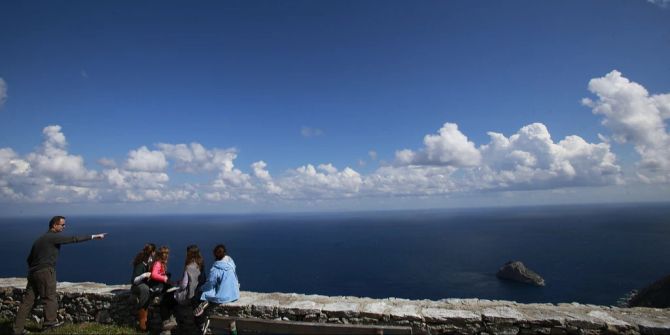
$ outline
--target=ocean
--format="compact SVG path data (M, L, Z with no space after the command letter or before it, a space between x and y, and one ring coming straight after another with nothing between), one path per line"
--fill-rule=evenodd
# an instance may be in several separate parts
M128 283L131 272L131 260L146 242L170 246L169 270L175 280L181 276L186 245L199 244L208 265L212 262L211 250L218 243L224 243L236 263L242 291L277 292L382 298L433 299L460 298L501 299L526 303L537 302L572 302L611 305L632 290L640 288L670 273L670 206L666 204L636 204L632 205L593 205L445 210L424 210L307 214L116 216L68 216L65 233L74 235L107 232L107 239L62 246L57 271L58 281L90 281L117 284ZM3 258L0 277L23 277L26 273L26 259L33 240L47 229L49 217L33 218L0 218L0 253ZM508 260L519 260L546 279L546 287L536 287L500 280L494 274Z

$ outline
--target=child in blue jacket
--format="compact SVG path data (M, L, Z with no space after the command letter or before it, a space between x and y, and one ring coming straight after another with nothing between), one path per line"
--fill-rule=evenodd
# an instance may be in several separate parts
M227 255L225 245L219 244L213 250L214 256L216 260L211 268L206 282L202 288L202 293L200 298L201 302L193 312L196 317L202 315L210 303L218 304L222 304L238 300L240 296L238 279L236 273L236 267L232 258Z

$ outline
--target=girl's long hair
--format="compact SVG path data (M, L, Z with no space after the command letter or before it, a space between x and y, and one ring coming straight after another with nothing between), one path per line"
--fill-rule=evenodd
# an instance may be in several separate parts
M169 254L169 248L166 246L161 246L156 253L155 263L156 262L161 262L163 265L164 271L168 272L167 271L167 262Z
M151 243L147 243L143 248L135 257L133 261L133 266L135 266L143 262L145 262L149 263L149 260L156 249L156 248L155 244Z
M204 265L203 258L197 245L189 245L187 248L187 252L185 260L185 267L186 267L191 263L196 263L201 271L203 270Z

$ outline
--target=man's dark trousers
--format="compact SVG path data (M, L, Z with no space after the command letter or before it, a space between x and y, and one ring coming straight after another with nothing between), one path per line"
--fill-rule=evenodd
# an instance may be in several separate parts
M56 289L56 273L54 267L47 267L28 274L27 285L22 302L18 310L14 327L14 331L23 330L28 315L33 307L36 297L40 296L45 305L44 310L44 324L51 324L56 322L58 305Z

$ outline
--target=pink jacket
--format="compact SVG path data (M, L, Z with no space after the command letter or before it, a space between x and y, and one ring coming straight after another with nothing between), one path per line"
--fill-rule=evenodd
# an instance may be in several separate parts
M150 279L157 282L161 282L165 283L169 280L166 274L165 267L162 262L158 261L157 261L153 263L151 271L151 275Z

